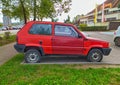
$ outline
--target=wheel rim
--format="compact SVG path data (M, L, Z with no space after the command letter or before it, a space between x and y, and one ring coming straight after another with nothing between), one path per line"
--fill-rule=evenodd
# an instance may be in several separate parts
M39 58L38 54L36 52L32 52L28 55L27 60L32 63L36 62Z
M94 61L98 61L100 58L100 54L96 52L92 54L92 58Z

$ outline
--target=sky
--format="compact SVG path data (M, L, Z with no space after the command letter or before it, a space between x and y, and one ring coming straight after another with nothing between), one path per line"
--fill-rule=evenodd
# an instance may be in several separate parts
M60 22L61 21L62 21L67 18L68 14L71 18L72 20L75 16L83 14L86 14L91 11L95 8L96 4L101 4L105 1L107 0L72 0L72 4L71 9L69 12L70 13L65 14L61 14L63 15L58 17Z
M65 19L66 19L68 15L71 17L72 20L75 16L83 14L86 14L91 11L95 8L96 4L100 4L104 2L106 0L72 0L72 4L71 9L68 13L63 13L62 16L57 17L59 20L59 22L63 22L64 20ZM0 22L2 22L2 14L0 9ZM12 21L14 21L13 19Z

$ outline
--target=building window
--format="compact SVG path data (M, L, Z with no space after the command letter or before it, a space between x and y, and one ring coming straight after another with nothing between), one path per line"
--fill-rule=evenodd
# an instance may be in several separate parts
M112 17L114 18L108 18L105 20L109 21L112 21L116 20L116 17Z

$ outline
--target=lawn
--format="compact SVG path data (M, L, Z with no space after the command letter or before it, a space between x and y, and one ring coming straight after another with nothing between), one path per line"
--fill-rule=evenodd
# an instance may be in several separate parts
M119 85L120 83L120 68L100 68L96 69L90 68L86 69L78 68L74 68L76 67L80 67L83 65L41 65L35 64L37 65L29 64L21 64L21 63L23 60L23 55L21 54L19 54L1 66L0 67L0 85Z

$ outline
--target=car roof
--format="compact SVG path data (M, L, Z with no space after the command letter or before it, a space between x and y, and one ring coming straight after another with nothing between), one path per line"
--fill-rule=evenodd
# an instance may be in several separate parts
M43 23L54 24L58 24L67 25L71 25L71 24L60 22L56 22L44 21L30 21L27 23Z

